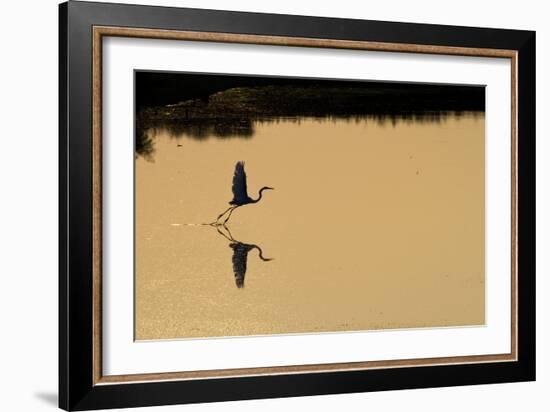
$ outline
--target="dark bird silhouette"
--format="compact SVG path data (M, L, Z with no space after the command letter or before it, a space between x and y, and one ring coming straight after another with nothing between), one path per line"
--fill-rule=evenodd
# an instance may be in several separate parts
M235 277L236 286L243 289L247 267L248 254L251 250L256 249L258 250L260 259L264 261L269 261L273 259L263 257L261 248L259 246L252 244L247 244L239 242L234 242L229 245L233 250L232 262L233 266L233 270Z
M257 248L259 258L263 261L270 261L274 259L270 258L264 258L262 249L258 245L244 243L234 239L228 227L221 225L216 227L220 234L230 241L229 247L233 248L232 264L237 288L243 288L247 269L248 253ZM228 236L219 229L220 226L224 227L228 234Z
M222 224L225 225L230 218L235 209L248 204L258 203L261 199L264 190L274 190L274 188L265 186L260 189L257 199L252 199L247 192L247 180L243 161L238 161L235 166L235 168L232 185L233 198L229 203L231 206L225 211L218 216L215 223L219 224L218 222L227 212L228 214Z

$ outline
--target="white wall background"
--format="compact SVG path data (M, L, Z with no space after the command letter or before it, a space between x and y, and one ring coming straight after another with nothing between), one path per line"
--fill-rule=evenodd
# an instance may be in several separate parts
M57 402L57 72L57 0L28 0L0 3L0 24L1 59L0 68L0 131L2 155L0 163L0 275L3 280L0 290L0 409L8 411L33 411L55 410ZM550 291L548 250L550 246L550 202L549 186L545 178L550 174L549 119L550 30L545 2L536 0L485 2L474 0L447 2L435 0L395 0L364 2L349 0L328 1L282 0L263 2L251 0L179 0L149 0L142 3L220 9L459 25L529 29L537 31L537 237L538 381L534 383L491 385L298 398L165 407L165 411L256 411L304 410L387 411L400 410L428 412L432 411L497 410L501 412L522 410L537 411L547 410L549 403L545 389L550 388L550 304L545 297Z

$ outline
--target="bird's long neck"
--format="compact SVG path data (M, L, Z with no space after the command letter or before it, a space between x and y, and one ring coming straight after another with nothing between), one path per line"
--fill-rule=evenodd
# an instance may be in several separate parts
M263 255L263 253L262 249L258 246L256 245L251 245L258 250L260 259L264 261L269 261L274 259L269 258L265 258Z
M267 188L264 187L259 190L259 195L257 199L252 201L254 202L252 203L256 203L260 201L261 200L263 191L267 189Z

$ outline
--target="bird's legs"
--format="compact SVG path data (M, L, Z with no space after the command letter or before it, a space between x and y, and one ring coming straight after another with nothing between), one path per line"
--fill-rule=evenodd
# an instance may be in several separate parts
M233 209L237 207L235 206L230 206L230 207L218 216L216 220L216 223L220 220L222 216L223 216L228 212Z
M223 225L225 225L228 221L230 218L234 210L240 206L234 206L230 211L226 219L223 221Z
M234 242L240 242L237 240L235 240L228 226L223 225L223 226L227 232L231 241Z
M221 234L224 237L231 242L236 242L232 236L231 233L227 227L223 225L216 225L216 229L220 235ZM221 229L220 231L220 227L223 227L228 233L229 234L225 234Z

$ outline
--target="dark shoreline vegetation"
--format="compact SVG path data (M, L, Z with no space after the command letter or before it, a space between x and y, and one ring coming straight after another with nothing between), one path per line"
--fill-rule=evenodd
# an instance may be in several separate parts
M138 72L136 76L136 155L151 160L154 153L154 131L165 130L175 136L185 136L199 140L211 138L251 138L254 134L254 125L258 123L286 121L298 122L305 118L321 121L374 121L381 124L389 123L394 126L399 122L441 122L450 116L479 115L485 111L485 88L481 86L459 86L347 81L228 76Z

